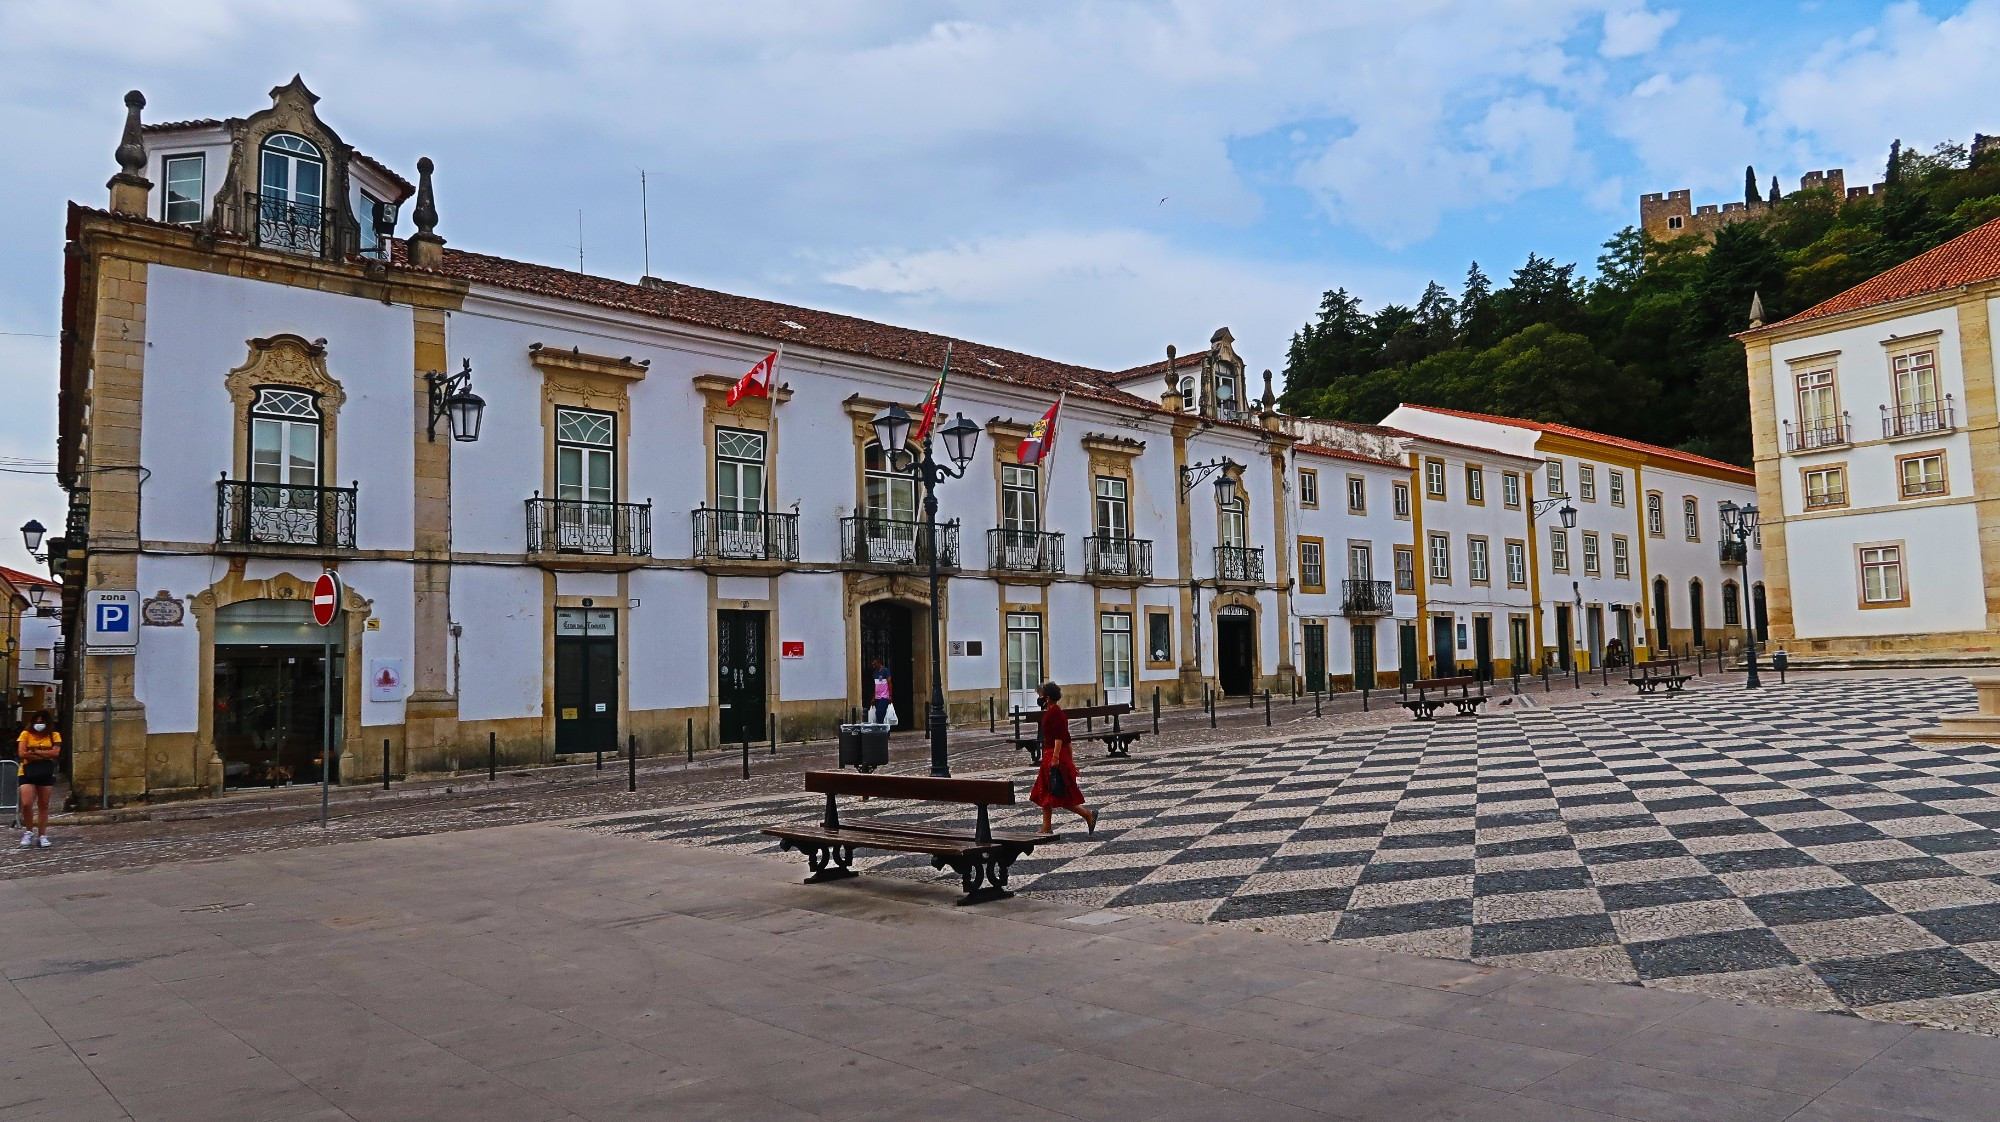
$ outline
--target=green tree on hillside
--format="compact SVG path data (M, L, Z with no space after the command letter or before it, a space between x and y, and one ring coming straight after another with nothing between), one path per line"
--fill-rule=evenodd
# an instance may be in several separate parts
M1823 188L1780 195L1774 183L1766 210L1720 230L1711 245L1692 235L1661 243L1628 226L1605 241L1594 278L1534 253L1499 287L1473 262L1455 298L1446 286L1431 281L1414 305L1389 304L1370 314L1345 288L1326 292L1317 316L1293 336L1288 354L1284 408L1301 415L1374 423L1404 401L1566 423L1748 464L1750 441L1744 352L1730 334L1743 329L1753 293L1761 296L1769 321L1796 313L1985 222L2000 218L2000 155L1990 151L1975 159L1959 144L1942 144L1927 155L1904 149L1893 144L1880 192L1841 200ZM1755 191L1755 171L1745 168L1746 201Z

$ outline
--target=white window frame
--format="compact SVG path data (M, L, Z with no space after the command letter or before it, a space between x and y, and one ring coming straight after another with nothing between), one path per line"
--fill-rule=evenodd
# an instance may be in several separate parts
M1601 559L1600 538L1596 531L1585 531L1581 534L1583 562L1583 572L1587 575L1599 575L1601 571Z
M1427 535L1427 551L1430 579L1439 582L1450 582L1450 539L1448 534L1440 532L1433 532Z
M1301 468L1299 472L1300 498L1301 505L1307 507L1318 507L1318 473L1316 469Z
M1503 473L1503 505L1511 509L1518 509L1521 505L1522 483L1521 476L1515 472L1509 471Z
M1579 496L1582 501L1591 502L1596 502L1596 485L1594 465L1586 463L1580 463L1578 467L1579 491Z
M1569 572L1569 556L1567 532L1559 528L1550 528L1550 559L1551 567L1554 572L1565 573Z
M204 219L206 156L202 153L168 155L162 159L161 221L179 225L197 225ZM176 168L194 167L192 196L176 196L174 190L176 183Z
M1609 473L1609 498L1612 505L1623 508L1626 504L1625 476L1622 470L1612 469Z
M1470 583L1481 584L1490 583L1489 548L1488 540L1483 537L1469 536L1467 540L1468 554L1468 579Z
M1527 585L1526 558L1526 551L1524 543L1517 541L1505 542L1505 555L1507 571L1507 581L1510 586L1518 587Z

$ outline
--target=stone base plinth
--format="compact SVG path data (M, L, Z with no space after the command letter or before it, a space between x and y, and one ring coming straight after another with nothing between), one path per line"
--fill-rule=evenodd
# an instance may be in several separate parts
M1912 739L1921 742L1974 742L2000 744L2000 676L1983 675L1969 678L1979 695L1978 712L1954 714L1941 718L1936 729L1912 734Z

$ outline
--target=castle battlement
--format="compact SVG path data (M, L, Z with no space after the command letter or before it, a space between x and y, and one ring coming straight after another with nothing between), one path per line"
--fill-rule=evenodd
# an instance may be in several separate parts
M1768 199L1746 200L1695 206L1689 188L1639 195L1641 229L1656 240L1666 241L1695 234L1705 241L1712 240L1717 230L1725 225L1767 212L1771 204ZM1880 195L1882 184L1847 188L1843 168L1806 171L1800 178L1798 191L1827 191L1837 200L1869 198Z

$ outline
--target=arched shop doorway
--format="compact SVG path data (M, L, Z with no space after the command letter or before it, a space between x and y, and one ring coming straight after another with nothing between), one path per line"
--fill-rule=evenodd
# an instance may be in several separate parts
M310 603L301 599L253 599L217 608L213 677L213 737L225 788L282 786L288 783L317 783L321 780L327 697L326 630L312 623ZM344 697L345 628L332 628L331 698ZM341 705L334 704L331 725L335 780L340 745L345 734Z

